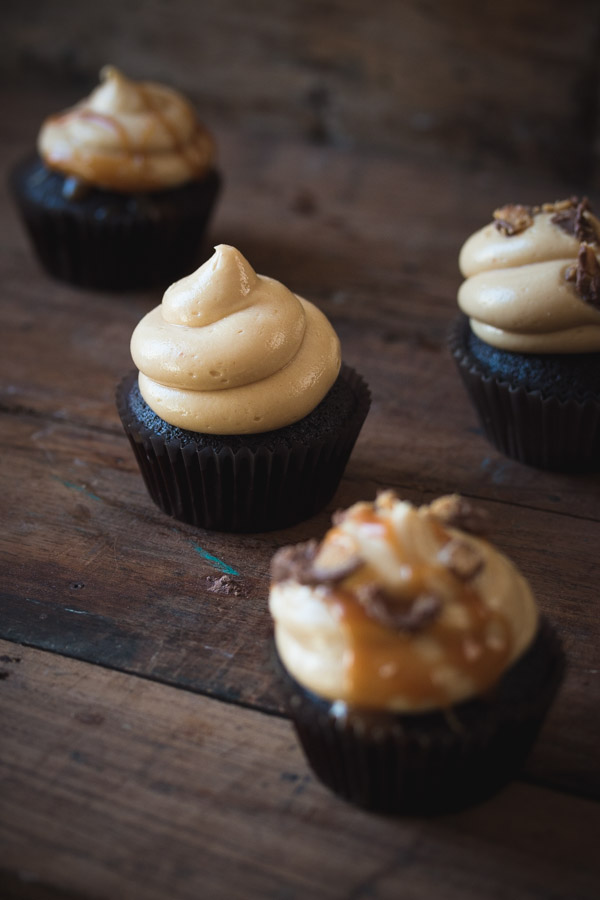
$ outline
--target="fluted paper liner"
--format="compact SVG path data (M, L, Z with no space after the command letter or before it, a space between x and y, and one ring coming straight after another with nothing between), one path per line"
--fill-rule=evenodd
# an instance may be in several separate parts
M275 664L282 677L287 709L310 766L321 781L338 795L355 804L381 813L430 814L454 811L482 801L498 790L517 773L527 756L562 681L565 663L561 643L547 620L542 617L536 640L487 695L457 705L444 712L413 714L380 713L348 708L345 713L329 701L319 698L292 679L275 653Z
M582 399L560 399L552 395L544 396L540 390L529 390L485 373L477 361L468 351L464 337L464 321L459 318L452 328L449 337L449 345L462 380L474 406L485 434L494 446L504 454L526 464L544 469L560 471L600 470L600 401L590 398Z
M201 239L220 189L221 177L216 171L211 171L202 179L174 189L143 194L119 194L92 188L81 201L67 201L61 193L65 178L57 173L47 174L40 159L30 159L14 167L10 177L10 186L37 256L47 272L58 279L85 287L112 290L131 289L169 283L194 268ZM30 181L42 176L46 178L45 189L37 191L30 188Z
M118 386L116 398L119 413L150 495L160 509L179 520L207 529L240 532L255 532L283 528L309 517L324 507L336 490L370 405L370 393L363 379L351 368L343 365L341 376L351 389L355 399L354 409L338 427L308 440L304 437L271 447L254 440L247 446L231 449L225 436L222 447L203 446L201 441L182 441L154 433L133 414L128 401L131 390L137 380L137 372L130 373ZM211 436L211 444L218 443L218 436Z

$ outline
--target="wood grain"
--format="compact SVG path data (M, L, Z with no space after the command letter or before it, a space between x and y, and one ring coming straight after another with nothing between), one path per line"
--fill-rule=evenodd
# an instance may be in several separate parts
M246 536L207 533L171 520L151 505L114 408L114 387L130 366L129 335L140 317L160 300L160 292L111 294L80 291L46 278L36 265L6 193L0 186L0 256L2 324L0 363L0 635L6 642L0 652L0 895L37 900L71 898L322 897L505 897L510 883L511 898L592 897L599 881L593 840L598 824L599 602L600 476L561 476L530 469L499 456L481 434L445 346L445 333L456 309L457 251L463 239L509 197L531 202L569 194L571 187L544 174L458 166L450 158L436 162L302 142L239 131L222 117L217 127L227 185L209 239L237 244L257 268L319 303L341 336L345 359L368 379L374 403L336 496L323 513L284 532ZM271 667L271 627L267 607L269 561L276 547L323 534L333 511L390 486L415 503L457 489L489 509L495 524L494 538L529 578L542 608L555 621L570 659L566 681L521 779L491 803L461 816L423 822L381 820L346 807L313 782L294 742ZM29 150L41 115L62 105L64 93L50 85L36 90L0 89L0 99L11 127L0 146L0 169ZM218 590L222 572L231 572L233 592Z
M77 896L155 900L159 898L259 898L437 897L504 897L510 872L510 896L517 899L545 897L550 883L555 895L577 900L594 897L600 873L596 850L600 806L536 787L512 785L482 808L433 820L391 820L360 812L333 797L311 777L287 722L93 666L1 642L0 657L6 676L0 682L3 738L0 750L0 864L16 897L25 896L28 884L54 885ZM577 830L564 826L577 821Z
M281 713L282 708L271 664L271 625L267 607L269 561L276 546L323 534L333 509L374 494L377 484L360 477L368 464L369 448L360 443L340 490L326 512L287 531L246 537L203 532L170 520L150 503L124 436L52 421L41 427L38 418L6 416L4 432L12 439L2 450L5 467L3 499L9 510L20 510L0 544L6 555L0 636L193 689L243 704ZM596 585L600 572L596 548L600 539L600 523L588 519L487 502L495 523L498 544L515 560L531 582L542 608L560 628L572 665L563 693L528 772L532 778L600 798L600 786L594 753L598 737L595 714L600 698L598 679L594 677L600 631ZM239 594L214 593L215 582L228 569ZM434 495L414 486L400 493L418 503ZM555 550L569 532L569 555L557 561ZM400 488L390 469L384 483Z
M383 156L248 137L241 143L235 130L223 126L219 135L227 186L207 243L228 242L239 247L259 271L280 279L297 292L317 302L332 321L341 338L344 355L368 380L375 398L362 441L377 437L363 476L372 477L371 461L375 456L383 469L380 484L420 485L435 492L454 489L499 500L595 518L600 478L551 476L503 459L483 438L445 346L446 331L456 312L455 296L460 280L456 261L463 238L491 216L489 212L510 196L528 202L569 193L572 188L551 179L511 172L473 174L446 163L431 166ZM6 355L0 358L0 406L10 411L26 410L91 426L120 431L113 400L115 384L130 367L129 338L138 319L160 301L161 291L111 295L99 292L82 293L47 279L36 267L7 195L5 215L0 216L0 264L3 274ZM12 90L0 95L15 124L10 144L0 149L0 163L7 166L30 147L36 118L51 101L28 91L20 94Z
M456 0L450 6L409 1L379 0L368 6L358 0L304 0L263 0L250 6L243 0L229 0L216 4L174 0L167 6L146 0L131 6L112 0L89 7L72 0L32 0L24 7L10 4L4 15L0 46L4 68L20 81L65 83L71 86L70 104L95 85L99 69L109 61L135 76L163 80L190 93L209 120L223 114L240 129L273 136L285 133L297 139L413 154L422 159L439 160L449 155L457 162L470 165L496 161L562 173L581 184L598 164L594 149L598 84L597 50L600 10L594 0L574 0L569 4L536 0L508 0L496 5Z

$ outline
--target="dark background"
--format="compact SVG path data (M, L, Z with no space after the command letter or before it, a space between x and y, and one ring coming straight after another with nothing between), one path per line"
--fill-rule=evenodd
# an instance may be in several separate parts
M210 0L105 0L95 3L66 0L29 0L5 4L0 42L0 70L4 78L22 84L72 88L73 102L95 85L100 67L109 61L135 78L155 79L182 89L197 103L205 118L261 133L298 138L364 150L450 159L458 165L478 168L509 164L562 178L576 189L598 186L598 88L600 81L600 4L595 0L505 0L493 3L462 0L423 2L416 0Z

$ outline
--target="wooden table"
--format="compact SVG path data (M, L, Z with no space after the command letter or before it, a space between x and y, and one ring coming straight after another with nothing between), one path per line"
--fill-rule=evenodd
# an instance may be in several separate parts
M324 513L287 531L247 536L203 532L167 518L150 503L112 402L115 384L130 367L129 337L140 316L160 301L160 293L114 295L78 290L50 280L38 269L7 196L0 210L2 485L2 548L0 630L0 897L177 900L204 898L592 898L600 890L599 653L599 478L547 474L504 459L484 440L445 347L445 332L455 312L458 246L501 202L556 199L572 188L504 170L476 170L261 138L215 122L227 184L209 239L238 245L258 271L275 277L321 306L341 337L345 359L370 382L374 403L337 495ZM487 804L463 813L430 819L387 819L352 808L326 791L308 770L285 716L271 662L272 631L267 608L269 558L278 546L324 534L332 511L389 486L417 503L454 490L476 499L493 514L497 542L520 566L563 637L570 664L565 685L522 776ZM68 101L56 91L5 91L1 159L4 167L31 148L41 116ZM232 576L228 589L219 590L222 573Z

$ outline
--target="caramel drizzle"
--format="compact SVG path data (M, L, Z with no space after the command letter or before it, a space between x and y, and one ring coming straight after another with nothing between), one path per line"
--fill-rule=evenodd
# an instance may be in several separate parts
M439 617L416 635L388 628L370 618L356 596L355 587L376 577L367 564L360 573L345 580L343 584L332 588L329 595L335 611L350 639L350 656L348 662L349 697L352 703L369 707L385 708L399 695L416 705L448 706L452 701L451 691L446 685L442 669L449 668L469 679L477 693L482 693L496 682L506 667L511 649L511 634L508 622L502 614L489 608L473 585L462 581L441 565L438 575L449 581L449 588L460 604L468 621L468 628L458 628ZM366 527L379 529L400 555L400 541L392 525L369 510L360 512L360 520ZM412 572L405 589L408 598L427 591L427 575L430 565L411 565ZM440 658L433 661L420 651L421 638L430 639L441 649ZM447 542L451 536L436 522Z
M117 134L118 138L125 148L126 152L131 152L129 134L123 125L114 117L106 114L100 113L88 108L80 108L61 114L49 117L47 122L59 124L72 118L78 118L94 122Z
M148 111L155 115L158 120L171 139L173 151L177 153L187 164L192 173L198 170L198 161L197 156L194 151L193 141L189 141L184 143L180 140L175 130L163 113L149 91L143 85L139 84L135 86ZM199 124L195 133L199 133L202 130Z
M90 180L101 180L119 170L123 163L123 157L128 158L136 167L142 176L150 170L150 161L143 148L134 149L127 129L116 117L84 107L79 107L58 115L49 117L49 122L59 123L75 117L94 122L114 132L118 137L122 150L108 157L100 156L92 161L87 159ZM185 161L190 173L199 173L204 169L195 148L194 141L182 142L167 117L165 117L150 91L140 84L135 84L134 88L149 113L155 116L170 138L173 152ZM204 132L202 126L198 124L193 136ZM74 148L73 157L82 159L82 154Z

